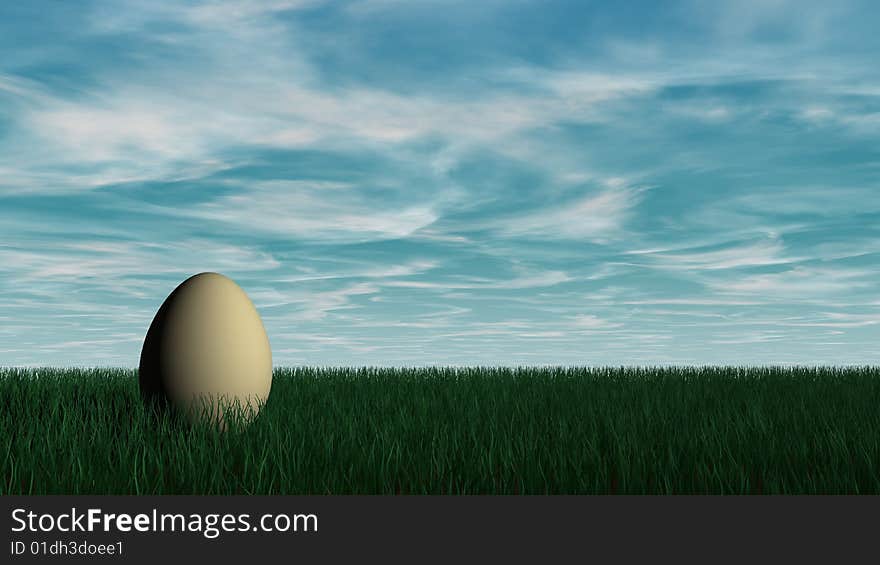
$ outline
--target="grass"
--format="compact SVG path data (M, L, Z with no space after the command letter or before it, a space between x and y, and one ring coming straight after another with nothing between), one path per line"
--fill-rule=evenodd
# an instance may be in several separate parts
M779 368L704 367L700 368L398 369L276 369L271 397L258 419L250 427L221 432L206 426L190 426L166 414L157 418L141 403L135 371L118 369L0 369L0 494L312 494L399 493L414 494L529 493L880 493L880 368Z

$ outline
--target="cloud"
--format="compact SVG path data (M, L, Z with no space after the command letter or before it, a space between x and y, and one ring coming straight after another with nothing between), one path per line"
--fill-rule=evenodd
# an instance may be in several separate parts
M785 248L778 237L770 237L760 241L746 242L738 242L720 249L685 252L668 250L641 250L627 252L633 254L649 258L652 265L665 269L680 270L714 270L787 264L803 260L803 258L785 256Z
M131 2L122 10L113 1L99 1L94 3L87 19L89 32L97 34L108 34L123 33L143 35L152 34L167 38L186 39L186 34L174 34L170 31L163 32L161 24L176 23L172 30L184 26L188 34L196 34L202 31L220 30L238 36L257 30L268 32L278 29L272 18L282 13L319 6L324 0L202 0L184 3L167 0L156 0L149 2Z
M840 217L847 214L863 214L880 211L880 200L876 196L876 189L872 187L861 187L833 185L829 186L808 186L791 187L772 187L757 189L747 194L738 196L722 204L754 214L769 215L803 215L825 217Z
M749 0L734 2L720 2L706 3L695 0L690 0L686 4L691 12L691 17L697 16L706 25L710 26L723 41L740 43L745 40L752 40L772 30L783 36L791 36L796 42L809 44L821 38L827 37L831 31L828 27L839 25L853 6L850 2L842 2L833 4L822 2L807 2L791 0ZM794 10L800 10L796 18L792 16Z
M195 166L210 172L226 165L223 150L240 146L290 148L323 146L329 148L362 144L393 144L437 135L457 145L490 144L570 115L566 98L553 99L515 94L502 94L470 100L455 100L416 96L404 96L363 87L329 93L303 85L305 81L286 79L284 69L270 65L245 69L234 85L215 73L180 67L176 88L172 91L145 83L132 85L127 78L103 77L101 91L74 101L55 98L29 101L28 109L20 114L21 128L35 138L29 143L39 143L40 153L57 164L92 163L102 169L86 176L82 184L85 188L132 179L165 180ZM19 175L36 174L36 163L23 162L17 167Z
M669 305L692 306L749 306L760 305L761 301L735 299L717 298L663 298L636 300L624 300L620 304L631 305Z
M99 162L120 160L120 153L136 150L139 155L154 156L166 159L186 159L198 151L198 140L188 131L189 125L165 113L162 108L140 108L131 105L113 108L84 107L75 105L31 113L29 126L48 141L60 144L66 152L76 159Z
M322 3L324 0L214 0L191 6L186 6L179 8L183 18L199 26L228 26L234 28L239 28L243 20L313 7Z
M238 275L243 273L275 270L281 263L270 254L257 249L228 244L211 240L190 239L173 243L113 242L85 240L55 243L51 248L36 250L29 247L0 246L0 271L5 273L7 288L20 285L63 283L68 284L84 284L113 293L128 293L144 298L149 284L156 285L156 276L184 277L203 271L216 271ZM59 295L58 300L63 301L66 297Z
M355 308L351 301L353 297L376 294L381 289L373 283L355 283L337 289L317 291L292 287L283 287L276 285L270 288L258 288L250 293L257 309L269 309L292 305L298 307L293 310L285 313L285 321L316 321L324 319L329 313L340 310ZM265 317L268 321L275 319L270 311Z
M271 184L257 184L248 190L194 206L187 209L168 212L198 219L231 224L246 232L268 232L305 240L346 241L404 238L432 225L439 218L430 202L406 204L400 209L390 209L384 201L372 201L354 190L338 194L321 183L289 182L282 186Z
M403 94L377 86L350 84L333 89L320 82L321 73L299 42L295 20L276 18L282 12L310 7L312 2L279 2L223 1L184 6L167 2L135 4L125 11L100 3L85 34L100 38L122 34L159 41L178 58L151 58L148 43L131 68L95 68L74 96L34 85L12 75L0 75L0 88L15 93L22 108L13 119L21 134L15 141L16 159L0 160L0 167L9 173L1 186L5 193L86 189L128 182L191 178L194 171L206 176L252 158L251 152L266 149L320 148L340 152L366 147L395 152L401 144L438 139L456 155L478 148L523 153L523 136L561 121L602 120L601 104L653 88L641 78L608 74L519 68L490 71L510 85L460 93L422 91Z
M759 295L770 298L796 301L801 299L838 294L847 294L859 289L869 288L874 284L872 279L876 276L876 271L863 269L804 267L796 267L780 273L752 275L710 283L711 287L723 294Z
M578 329L586 329L591 330L618 327L622 325L618 323L613 323L594 315L588 314L583 314L573 317L571 325Z
M855 313L833 312L825 312L822 314L829 319L830 323L823 324L826 326L845 327L860 327L880 324L880 313Z
M387 265L388 266L361 265L360 268L340 271L336 272L325 269L320 273L305 274L292 277L281 276L272 279L280 283L296 283L318 281L328 281L336 279L379 279L386 280L401 277L409 277L415 275L419 275L438 267L439 261L414 261L407 263Z
M559 271L547 271L542 273L522 274L511 278L483 279L469 277L462 280L421 281L415 280L386 282L384 286L404 288L445 290L463 289L508 290L548 287L564 283L573 280L567 273Z
M496 220L490 227L495 231L507 237L521 237L543 239L567 239L603 241L620 236L624 231L625 224L648 188L627 186L615 178L608 186L595 193L581 197L565 204L545 208Z
M42 100L47 98L46 89L36 82L19 77L11 74L0 72L0 92L10 96L6 101L8 102L19 103L24 100Z

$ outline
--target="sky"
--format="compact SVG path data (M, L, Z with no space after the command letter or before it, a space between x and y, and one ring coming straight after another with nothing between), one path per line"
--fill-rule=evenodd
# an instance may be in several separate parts
M248 293L263 319L277 365L469 365L880 364L880 34L880 14L872 2L781 0L630 2L371 0L60 1L0 2L0 365L137 366L143 337L163 299L184 279L203 270L225 273Z

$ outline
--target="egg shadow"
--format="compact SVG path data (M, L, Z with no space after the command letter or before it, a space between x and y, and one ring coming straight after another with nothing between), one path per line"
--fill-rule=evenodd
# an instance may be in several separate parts
M168 417L176 421L180 417L170 403L167 389L160 361L162 357L162 333L170 306L179 292L181 285L174 289L161 305L146 334L139 362L138 375L138 381L141 397L148 412L157 424Z

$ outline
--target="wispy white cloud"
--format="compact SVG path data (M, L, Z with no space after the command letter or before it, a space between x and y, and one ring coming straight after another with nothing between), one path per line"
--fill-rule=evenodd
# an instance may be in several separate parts
M742 335L738 334L733 334L728 337L722 337L717 339L713 339L708 342L714 345L738 345L762 343L777 342L784 340L789 337L785 333L779 332L757 332L751 331L747 334Z
M537 273L526 273L517 275L510 278L498 278L494 279L470 277L459 280L423 281L419 280L395 281L386 282L384 286L405 288L446 290L461 289L510 290L547 287L553 286L573 280L566 272L549 270Z
M294 276L280 276L272 279L280 283L298 283L316 281L328 281L336 279L358 279L363 278L388 280L399 277L408 277L422 274L433 269L440 264L436 261L425 260L384 266L368 265L362 265L358 268L338 271L324 271L320 273L313 273Z
M303 288L274 286L267 288L258 288L250 293L257 309L268 309L291 305L297 307L291 311L285 313L283 318L287 321L315 321L324 319L330 312L347 309L356 308L352 303L352 297L376 294L380 291L380 287L372 283L356 283L332 290L310 290ZM275 319L273 314L269 312L264 317L270 321Z
M872 324L880 323L880 312L868 313L855 313L833 312L825 312L824 315L833 320L847 321L859 323Z
M621 326L621 324L612 322L591 314L582 314L574 317L571 321L572 326L578 329L601 329Z
M874 284L873 279L877 275L876 270L843 268L797 267L779 273L751 275L709 283L719 294L733 294L754 295L792 300L837 294L851 293L855 290L867 288Z
M763 304L760 301L723 298L666 298L631 300L624 300L619 303L629 305L670 305L693 306L751 306Z
M680 270L713 270L788 264L803 260L803 258L787 256L785 252L785 247L779 237L772 237L757 241L738 242L720 249L704 250L693 249L687 252L667 250L645 250L631 251L627 253L650 258L652 265L662 268Z
M305 239L348 241L406 237L434 223L438 217L430 202L416 203L397 210L389 209L385 203L371 201L357 194L334 196L325 187L302 184L293 189L282 190L257 187L242 194L230 195L183 210L172 212L200 219L233 224L248 231L268 232Z
M708 23L721 38L728 42L752 39L756 33L767 29L782 28L790 32L797 32L797 39L805 42L826 36L829 27L849 11L845 1L837 4L809 2L809 9L803 10L804 2L793 0L747 0L740 2L722 2L706 3L695 0L690 0L687 4L693 15ZM792 16L794 10L801 10L796 18Z
M880 200L877 196L876 187L870 186L861 187L857 186L836 185L831 186L766 187L757 189L746 194L739 195L727 201L718 202L718 206L731 207L749 212L762 214L809 215L827 217L837 217L849 213L868 213L880 210Z
M496 220L490 227L505 236L545 239L568 239L606 241L611 238L620 237L624 232L625 225L647 188L628 186L620 179L614 179L599 192L582 197L577 200L561 205L539 209L535 211Z
M162 243L79 241L23 248L11 246L0 246L0 273L4 273L4 284L0 285L0 293L16 288L28 288L30 293L43 292L42 304L56 309L67 309L71 303L71 288L87 288L105 304L117 303L125 297L138 299L161 298L163 292L169 292L168 283L156 277L169 277L180 281L195 273L209 271L228 273L232 276L239 277L248 273L272 271L281 265L272 255L260 250L208 240L191 239L173 243ZM92 306L88 308L91 313L100 312L101 308Z
M183 17L198 25L209 26L221 25L239 29L243 20L289 11L312 7L321 4L325 0L210 0L210 1L190 6L183 6L177 7Z
M8 102L20 102L24 100L48 100L49 96L45 88L40 83L7 73L0 72L0 93L7 95L13 95L5 101Z
M81 90L75 98L39 91L13 76L2 76L0 87L15 94L22 107L15 120L23 133L15 144L29 149L12 160L0 160L0 167L11 171L2 187L5 192L70 190L123 182L185 178L194 170L209 174L229 166L225 152L234 148L323 148L337 150L361 146L392 146L423 139L439 139L454 152L480 147L503 151L505 147L524 146L520 138L536 128L544 128L562 120L599 120L604 115L597 110L601 103L655 87L641 78L608 74L519 69L501 71L506 78L529 86L533 93L519 88L496 89L462 97L423 92L404 95L374 86L355 85L329 90L318 84L317 72L298 44L293 22L280 23L274 16L281 12L312 6L313 2L276 2L224 1L185 5L163 2L134 4L129 10L117 10L109 4L95 13L91 34L151 34L167 41L184 56L174 64L143 58L136 73L123 69L100 71L90 78L94 86ZM77 171L83 163L92 165L92 170L53 180L46 171L62 167ZM189 32L160 32L164 25L185 27Z

